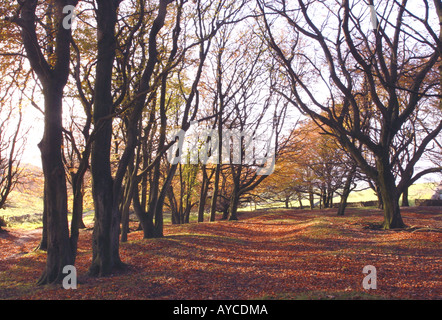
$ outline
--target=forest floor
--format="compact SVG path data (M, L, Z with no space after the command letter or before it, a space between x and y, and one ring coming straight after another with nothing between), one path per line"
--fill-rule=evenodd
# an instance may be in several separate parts
M371 208L349 208L345 217L337 217L335 209L319 210L295 210L275 209L241 213L238 221L220 221L209 223L193 223L182 225L165 225L163 239L142 239L142 231L132 231L129 235L129 241L120 245L121 260L128 265L125 270L104 278L88 277L87 270L91 261L91 229L81 230L76 265L78 276L78 287L74 290L66 290L58 286L35 286L45 264L46 252L34 251L39 241L41 230L27 230L11 229L0 233L0 299L202 299L369 299L442 299L442 207L411 207L402 209L403 218L408 228L392 232L371 228L382 221L382 215L379 210ZM363 289L362 283L365 275L362 270L367 265L375 266L377 274L377 289ZM135 222L131 227L136 228Z

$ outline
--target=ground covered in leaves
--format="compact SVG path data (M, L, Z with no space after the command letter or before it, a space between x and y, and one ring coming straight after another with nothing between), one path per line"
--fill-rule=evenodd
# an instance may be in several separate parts
M224 221L165 226L165 237L158 239L142 239L142 231L131 231L128 242L120 245L121 258L128 266L125 271L103 278L93 278L86 275L91 259L91 230L82 230L80 235L79 250L76 266L78 274L78 289L66 290L57 286L39 287L35 284L45 264L45 253L33 250L39 243L40 231L9 230L0 234L1 251L0 262L0 299L225 299L442 299L441 247L442 233L442 207L412 207L401 210L408 228L397 231L385 231L372 227L383 220L381 211L373 209L348 209L346 217L336 217L336 210L263 210L241 214L238 221ZM377 273L377 290L363 290L362 283L365 276L362 272L365 265L375 266Z

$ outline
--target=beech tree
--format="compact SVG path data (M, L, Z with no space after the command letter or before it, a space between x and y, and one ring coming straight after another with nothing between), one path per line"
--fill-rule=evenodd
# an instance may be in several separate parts
M42 93L44 98L44 130L43 137L39 145L41 152L43 172L45 180L44 185L44 204L47 217L48 246L46 267L38 283L47 284L61 281L63 267L73 263L73 254L69 239L69 233L67 217L67 196L66 181L61 153L62 145L62 110L63 90L67 82L69 74L71 30L64 28L63 21L66 15L63 11L64 7L68 5L76 6L77 1L72 0L56 0L43 4L33 0L20 1L13 16L8 19L18 25L21 29L21 35L26 54L32 69L37 75L43 89ZM42 34L37 29L39 14L45 14L47 19Z
M362 170L377 184L383 201L384 220L382 225L384 229L404 227L399 205L399 196L408 185L415 165L430 142L438 135L442 128L442 120L429 130L408 166L408 173L396 181L393 171L394 161L393 142L399 131L417 109L421 100L425 97L440 100L440 83L430 79L429 75L440 59L441 50L440 31L434 18L435 11L427 0L420 2L420 10L415 10L410 1L384 1L374 6L373 1L366 2L345 0L340 3L328 1L299 1L293 2L281 1L271 2L258 0L262 17L262 26L266 30L269 45L283 66L291 82L290 89L294 96L291 103L312 118L328 133L336 137L340 143L352 156ZM357 98L366 83L369 89L370 107L364 110ZM282 44L274 29L283 25L290 32L289 43ZM375 163L369 163L362 152L369 152L373 157ZM328 96L322 100L317 88L329 91ZM299 75L310 73L309 82ZM321 21L312 15L321 12ZM361 130L369 122L370 131ZM440 14L440 1L434 1L436 5ZM286 95L281 88L280 93Z

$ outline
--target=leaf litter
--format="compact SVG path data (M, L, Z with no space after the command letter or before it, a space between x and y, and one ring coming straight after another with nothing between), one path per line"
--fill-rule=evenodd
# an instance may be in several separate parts
M39 237L36 231L31 236L14 229L0 235L1 246L0 269L0 299L230 299L442 299L442 287L441 264L442 216L439 208L413 207L401 209L404 220L409 227L398 231L377 230L366 226L382 219L382 213L377 209L361 210L349 208L344 217L336 217L336 210L272 210L240 213L239 221L221 221L180 225L166 225L164 229L165 237L158 239L143 239L142 231L129 232L128 242L120 244L120 257L128 266L126 270L104 278L92 278L86 274L91 261L91 228L81 231L76 266L79 277L77 290L65 290L58 286L36 287L35 283L45 263L45 253L32 250L38 245ZM377 271L377 289L367 290L362 287L364 275L361 270L367 265L374 265Z

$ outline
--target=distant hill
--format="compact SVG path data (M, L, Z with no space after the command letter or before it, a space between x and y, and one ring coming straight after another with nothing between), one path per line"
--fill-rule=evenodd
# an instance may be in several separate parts
M30 164L26 164L22 166L23 170L21 174L20 183L16 186L15 191L38 197L43 197L44 183L44 179L43 172L41 168Z
M14 190L9 195L4 209L0 210L0 215L5 221L9 227L13 227L19 223L21 228L33 228L41 226L41 219L43 211L43 201L44 179L42 169L38 167L30 165L24 165L19 184L17 184Z
M416 199L431 199L437 187L437 183L417 183L409 187L409 201L411 206L413 206ZM362 191L358 191L350 193L348 200L349 202L372 201L378 200L376 195L372 189L367 189Z

